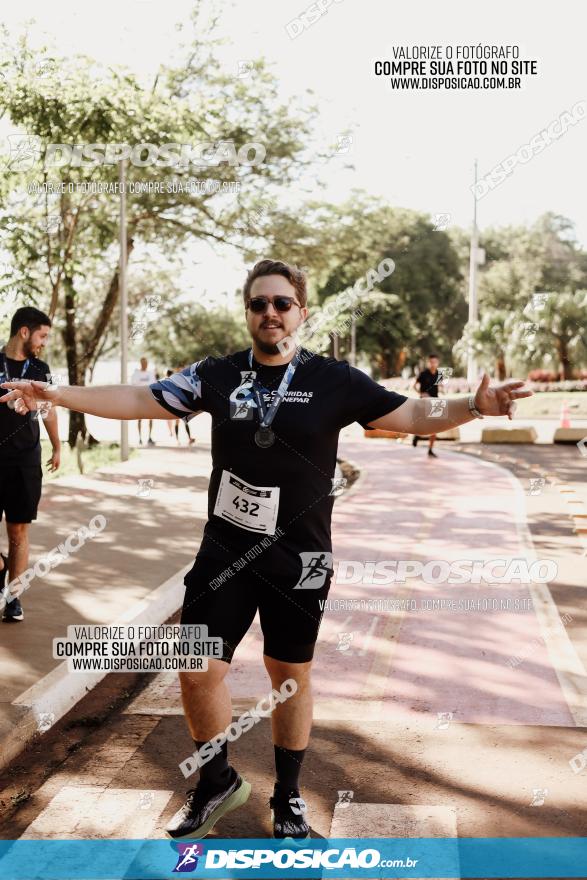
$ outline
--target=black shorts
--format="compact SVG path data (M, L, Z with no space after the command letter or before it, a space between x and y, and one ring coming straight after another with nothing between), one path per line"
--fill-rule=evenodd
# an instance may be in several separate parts
M23 465L14 464L0 467L0 520L4 514L8 523L29 523L37 518L37 512L42 490L42 470L41 465Z
M332 573L331 569L317 580L322 584L316 589L294 589L300 578L299 571L288 575L277 572L260 573L253 564L245 565L242 570L227 577L227 562L199 556L184 580L186 587L181 619L182 624L207 625L209 637L221 637L223 641L223 661L230 663L235 650L249 629L258 609L264 640L264 655L285 662L306 662L312 659L324 607L322 602L328 595Z

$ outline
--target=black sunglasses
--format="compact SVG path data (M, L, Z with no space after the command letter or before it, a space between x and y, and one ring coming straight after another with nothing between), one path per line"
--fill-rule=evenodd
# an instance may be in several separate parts
M297 305L300 309L301 307L294 299L284 296L277 296L272 299L265 297L254 297L249 300L247 306L252 312L260 314L264 312L267 308L268 303L271 303L278 312L286 312L290 310L292 305Z

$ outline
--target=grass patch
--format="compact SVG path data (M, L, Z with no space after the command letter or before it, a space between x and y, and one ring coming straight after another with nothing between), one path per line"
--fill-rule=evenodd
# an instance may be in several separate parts
M80 475L76 451L72 451L68 443L62 441L61 450L61 465L57 473L50 473L46 465L47 460L51 457L52 448L49 440L41 440L43 473L44 481L50 481L59 477L71 475ZM81 452L85 475L91 473L102 467L112 465L120 462L120 446L115 443L101 443ZM129 459L136 455L136 450L129 449Z
M562 403L567 402L570 419L587 419L587 392L580 391L573 392L552 391L554 392L535 392L532 397L517 401L515 418L547 418L560 419ZM461 397L469 395L448 395L448 396Z
M560 418L562 403L567 402L570 418L576 418L587 419L587 392L580 391L572 392L536 392L533 397L518 401L516 416L529 417L541 417Z

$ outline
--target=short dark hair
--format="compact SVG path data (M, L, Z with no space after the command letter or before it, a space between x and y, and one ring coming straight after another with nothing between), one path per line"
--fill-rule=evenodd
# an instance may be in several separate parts
M12 338L23 327L27 327L31 333L41 326L52 326L51 320L45 313L34 307L26 306L18 309L14 314L11 321L10 334Z
M243 290L243 295L245 306L248 304L250 297L250 292L252 284L256 278L271 275L280 275L286 278L292 285L295 289L301 306L305 307L307 303L307 296L306 277L303 271L297 267L286 263L282 261L277 261L269 259L265 259L256 263L254 267L249 271L247 277Z
M439 358L438 354L434 353L432 353L428 355L428 359L439 359Z

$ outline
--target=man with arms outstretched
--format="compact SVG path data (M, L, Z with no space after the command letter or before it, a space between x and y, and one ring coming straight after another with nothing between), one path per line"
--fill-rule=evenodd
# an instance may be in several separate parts
M209 637L223 638L223 659L209 659L207 672L180 673L183 704L191 734L202 755L208 742L225 730L232 720L231 699L225 680L233 654L259 610L264 639L264 661L274 690L291 678L298 685L292 696L276 705L271 717L277 779L271 801L274 837L304 838L310 834L298 783L312 722L311 667L315 644L332 573L331 512L339 430L355 421L366 427L427 434L459 425L485 414L511 416L514 399L530 395L515 380L492 388L486 376L473 397L448 400L444 417L429 419L427 399L412 399L390 392L348 363L279 344L292 337L308 316L305 274L280 261L262 260L249 273L243 290L246 324L253 341L250 349L222 357L208 357L149 387L122 386L48 389L41 383L9 382L1 401L13 400L25 412L46 399L74 410L115 419L169 419L169 413L187 420L203 410L212 414L212 472L210 477L208 520L194 566L187 575L181 623L207 625ZM207 834L220 817L246 801L251 787L229 764L226 741L218 753L201 765L198 783L167 828L170 836L198 838ZM315 559L323 560L321 578L304 578Z

